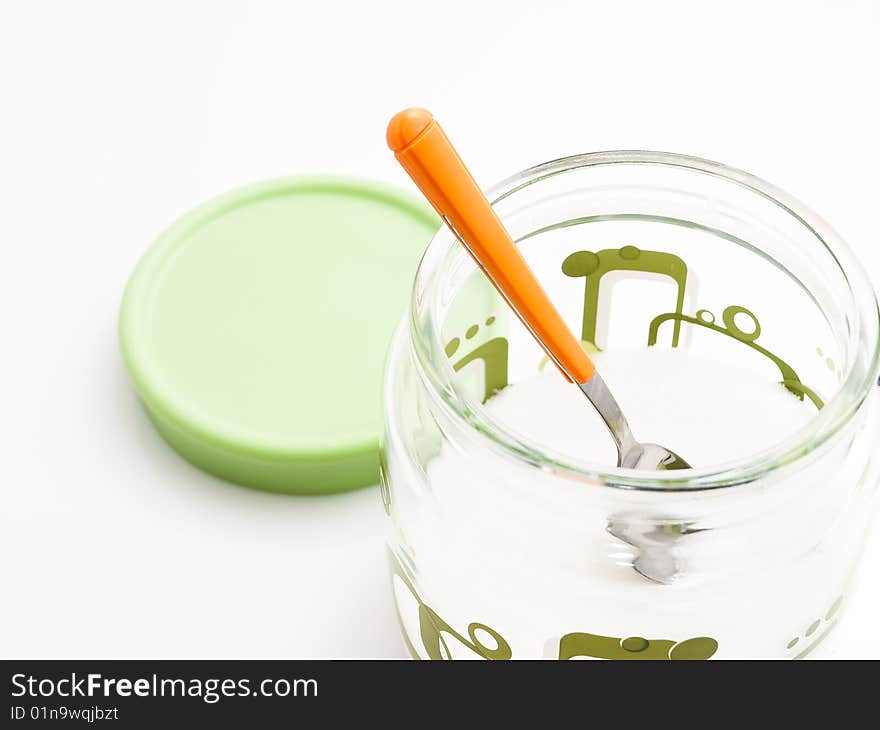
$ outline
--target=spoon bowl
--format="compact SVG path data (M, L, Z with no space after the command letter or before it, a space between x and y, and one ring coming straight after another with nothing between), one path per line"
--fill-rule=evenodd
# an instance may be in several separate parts
M667 470L688 469L692 466L676 453L655 443L646 442L635 444L619 461L619 466L639 470L656 470L660 471Z

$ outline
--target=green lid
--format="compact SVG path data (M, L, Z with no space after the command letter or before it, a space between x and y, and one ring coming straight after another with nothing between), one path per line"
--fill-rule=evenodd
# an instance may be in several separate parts
M329 493L377 483L378 443L382 428L381 383L385 355L394 329L407 303L418 261L440 222L427 206L395 189L372 182L334 178L297 178L266 182L227 193L197 208L168 229L141 259L126 289L120 316L120 340L127 369L152 421L169 444L194 464L215 475L248 486L290 493Z

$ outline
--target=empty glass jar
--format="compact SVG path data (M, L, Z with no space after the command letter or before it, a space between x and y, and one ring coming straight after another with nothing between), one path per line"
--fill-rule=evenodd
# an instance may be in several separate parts
M570 157L529 169L490 190L490 200L574 332L591 348L673 347L731 362L779 381L817 412L808 425L747 459L679 473L647 474L572 460L506 429L482 405L493 393L536 372L543 354L446 229L436 234L417 274L411 305L396 334L387 365L382 490L388 521L389 556L402 630L412 656L423 658L518 658L689 659L735 657L804 657L842 616L849 581L863 545L879 475L878 315L876 298L862 268L836 234L821 219L788 195L751 175L709 161L663 153L615 152ZM669 571L652 575L647 563L666 565Z

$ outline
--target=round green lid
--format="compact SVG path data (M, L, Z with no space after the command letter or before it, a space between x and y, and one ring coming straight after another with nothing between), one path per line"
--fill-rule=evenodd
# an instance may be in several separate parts
M329 493L376 483L378 476L378 444L382 426L381 385L385 354L395 327L407 303L418 261L440 222L430 208L398 190L378 183L342 178L297 178L266 182L230 192L200 206L168 229L143 257L127 285L120 316L120 338L125 364L150 417L164 438L187 459L207 472L244 485L290 493Z

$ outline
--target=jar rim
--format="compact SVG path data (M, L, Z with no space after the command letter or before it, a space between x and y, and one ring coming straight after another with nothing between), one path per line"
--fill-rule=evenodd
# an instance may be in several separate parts
M840 236L819 215L780 188L742 170L706 159L674 153L636 150L618 150L575 155L540 164L508 177L486 191L493 206L531 184L579 168L620 164L641 164L684 169L717 177L750 190L773 203L801 223L830 254L840 270L850 295L851 316L847 346L855 351L866 332L874 347L866 362L855 356L849 364L840 388L815 417L785 439L763 451L739 459L712 466L681 471L645 472L599 465L539 450L534 443L516 435L481 409L473 408L455 386L452 368L445 357L439 324L425 332L419 322L419 311L427 306L429 321L438 315L440 286L427 287L427 279L466 254L445 226L432 239L417 271L409 311L409 330L416 368L436 403L449 415L461 421L494 451L518 463L547 470L565 477L618 489L645 491L704 491L744 484L782 467L805 461L806 457L839 433L853 419L875 383L880 362L880 318L876 295L864 268Z

